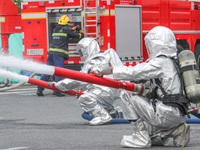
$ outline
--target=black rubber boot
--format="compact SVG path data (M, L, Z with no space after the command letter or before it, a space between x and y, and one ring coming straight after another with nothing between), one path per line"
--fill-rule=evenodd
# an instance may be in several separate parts
M60 97L66 96L65 95L65 94L58 92L53 92L53 95Z
M42 91L38 89L37 91L37 95L40 96L44 96L44 95Z

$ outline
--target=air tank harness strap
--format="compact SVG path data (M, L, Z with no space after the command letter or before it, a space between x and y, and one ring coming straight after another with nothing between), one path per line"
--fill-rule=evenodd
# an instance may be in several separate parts
M185 96L181 93L175 94L168 94L166 93L161 85L161 83L159 79L155 79L156 84L159 86L164 96L163 98L158 97L156 98L160 100L164 103L163 104L176 107L179 108L179 109L183 114L188 115L187 106L186 108L188 101Z
M197 70L198 72L198 66L196 65L188 65L190 66L181 67L180 69L180 73L182 73L186 71L193 70Z

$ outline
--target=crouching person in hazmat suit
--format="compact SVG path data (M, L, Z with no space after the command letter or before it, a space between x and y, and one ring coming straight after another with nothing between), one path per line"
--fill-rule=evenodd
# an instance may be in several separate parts
M105 68L105 64L93 67L90 72L97 75L100 73L103 74L112 71L113 76L114 80L129 80L134 82L144 80L152 80L150 88L154 89L156 95L153 97L134 95L132 95L129 100L133 108L136 112L138 116L138 120L132 123L134 127L134 131L132 135L125 135L122 140L120 144L124 147L143 148L149 148L153 145L166 145L169 138L173 138L173 144L178 147L185 147L188 143L190 139L190 126L185 124L186 120L186 113L184 108L184 104L178 103L180 96L170 100L170 97L181 92L181 86L180 79L172 59L171 58L177 56L176 41L173 32L169 29L165 27L159 26L154 28L147 34L145 38L145 42L146 48L148 52L149 58L147 61L132 67L120 66L114 66L109 69Z
M107 87L74 80L70 79L65 79L55 83L55 87L62 91L67 91L73 89L81 89L85 93L80 96L78 100L80 104L80 105L85 112L89 112L94 118L88 123L91 125L98 125L107 124L111 122L112 120L111 114L116 114L116 109L114 108L114 104L115 100L119 98L122 94L123 90L116 89ZM77 46L77 50L81 56L81 60L85 62L81 70L81 72L85 73L89 73L92 66L100 64L105 62L109 62L110 64L114 66L116 65L123 66L122 62L121 61L116 53L113 49L109 49L107 50L103 53L99 53L100 49L98 43L92 38L84 38L78 42ZM129 104L125 102L119 101L123 103L118 105L118 109L119 108L125 118L130 120L135 119L134 117L135 115L133 109L129 107ZM112 77L112 75L110 75L106 77ZM122 109L125 108L125 110Z

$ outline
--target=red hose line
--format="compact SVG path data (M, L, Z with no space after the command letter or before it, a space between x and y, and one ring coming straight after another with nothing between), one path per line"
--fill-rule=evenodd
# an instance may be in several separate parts
M87 74L81 72L68 69L61 68L57 67L55 67L55 69L54 76L58 76L60 77L72 79L85 82L96 84L109 87L115 88L120 89L118 88L124 89L130 91L135 91L135 85L134 83L130 83L118 81L115 81L109 78L105 78L96 76L95 75Z
M55 87L53 83L46 82L44 81L29 77L29 79L28 83L40 86L41 87L42 87L53 90L63 93L70 95L73 95L78 97L83 94L81 91L78 92L72 89L73 90L65 91L66 92L61 91Z

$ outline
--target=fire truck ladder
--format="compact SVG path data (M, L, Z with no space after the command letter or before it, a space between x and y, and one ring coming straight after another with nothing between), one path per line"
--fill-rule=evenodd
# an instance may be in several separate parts
M96 3L94 7L88 7L88 5L90 2L91 1L95 1L93 0L84 0L84 13L83 11L84 19L84 29L85 37L94 37L94 39L96 39L99 44L100 42L100 17L101 9L99 5L99 0L96 0Z

